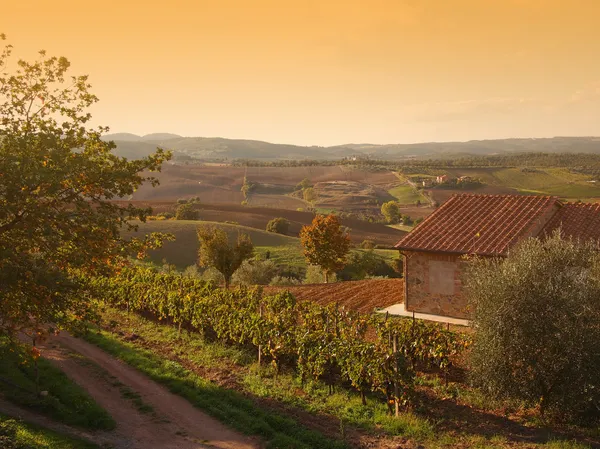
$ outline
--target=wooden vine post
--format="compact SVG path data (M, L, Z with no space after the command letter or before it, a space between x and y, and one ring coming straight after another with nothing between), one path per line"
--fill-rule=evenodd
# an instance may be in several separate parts
M399 392L398 379L399 375L398 364L398 359L397 355L398 351L398 338L397 333L394 333L393 338L393 343L394 365L394 371L395 375L394 384L394 394L395 412L395 416L398 417L399 415Z
M262 344L260 343L262 340L262 336L260 331L261 327L259 327L259 337L258 342L259 340L258 351L258 357L259 373L260 371L261 362L262 356ZM262 312L262 302L259 301L259 316L262 320L263 313Z

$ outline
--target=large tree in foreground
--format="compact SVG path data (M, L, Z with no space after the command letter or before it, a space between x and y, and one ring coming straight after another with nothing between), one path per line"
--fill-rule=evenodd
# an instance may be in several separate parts
M228 288L233 274L242 264L247 259L253 256L254 252L254 247L248 235L243 233L239 233L236 243L231 244L227 234L223 229L210 225L198 226L197 233L200 246L198 256L198 264L204 268L212 267L219 271L223 276L225 281L225 287Z
M311 224L302 228L300 234L301 241L304 251L305 258L309 264L321 267L325 275L325 282L327 283L331 274L344 267L346 257L350 247L350 237L342 228L340 221L335 215L317 215L313 220Z
M87 276L106 272L119 265L125 256L142 252L150 241L161 239L155 235L143 240L122 240L120 230L134 227L129 221L134 218L144 220L149 210L119 206L108 200L130 196L145 180L155 184L156 180L140 173L160 169L161 163L170 156L161 150L143 160L129 161L113 154L114 143L103 141L100 136L109 129L102 127L95 129L88 126L91 116L87 109L98 100L92 93L86 76L66 76L70 65L66 58L49 57L41 50L38 60L11 62L12 46L6 45L0 55L0 332L14 333L21 330L29 330L36 334L47 326L66 324L73 319L81 319L88 310L85 292L80 289Z
M493 396L517 398L540 407L541 413L550 412L573 418L600 418L600 286L600 258L597 242L583 243L562 239L557 232L553 237L544 241L529 239L521 244L505 259L490 259L474 260L469 270L467 282L475 332L471 360L473 381Z

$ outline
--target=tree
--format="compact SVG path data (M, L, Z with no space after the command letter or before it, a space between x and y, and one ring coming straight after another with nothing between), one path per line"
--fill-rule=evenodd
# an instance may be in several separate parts
M228 288L233 274L241 265L243 261L253 256L254 250L253 244L247 234L240 233L235 244L230 244L227 233L223 230L214 226L200 226L197 231L200 244L198 264L202 267L212 267L219 271L223 276L225 283L225 287Z
M310 187L303 190L303 198L304 200L312 205L317 201L318 196L314 188Z
M198 211L194 207L194 205L190 203L181 204L177 207L175 217L176 220L198 220Z
M272 219L268 223L266 229L269 233L270 232L286 235L289 230L290 223L287 219L280 217Z
M394 201L390 201L385 203L381 206L381 212L385 218L388 223L398 223L400 216L400 210L397 203Z
M263 285L268 285L276 274L278 268L272 260L245 260L232 276L232 283L235 284L248 286Z
M311 187L312 185L309 179L307 178L305 178L296 186L297 190L304 190Z
M65 57L47 57L43 50L34 62L19 60L12 74L8 72L12 46L8 45L0 52L0 286L0 332L30 331L32 335L81 320L88 312L91 304L84 288L89 275L106 274L123 264L125 256L143 253L150 244L159 245L163 237L153 234L144 239L123 239L120 232L123 228L131 230L137 228L132 219L145 220L150 211L129 205L125 207L109 201L129 196L146 181L156 186L157 180L142 173L160 170L161 163L170 158L170 154L161 150L143 159L130 161L112 154L115 143L102 140L106 127L91 128L87 126L91 118L88 108L99 100L91 92L87 76L67 76L70 64Z
M489 259L475 260L468 269L467 288L475 331L471 360L473 380L488 393L497 397L514 397L539 406L542 415L549 410L558 414L582 418L581 413L600 419L600 345L600 256L596 243L581 243L562 239L558 233L546 240L529 239L516 248L506 259Z
M328 282L329 276L337 270L341 269L345 264L345 258L348 253L350 246L350 238L348 234L343 231L339 219L333 215L317 215L313 220L311 225L303 226L300 233L301 242L303 246L305 258L309 264L320 266L325 275L325 282Z

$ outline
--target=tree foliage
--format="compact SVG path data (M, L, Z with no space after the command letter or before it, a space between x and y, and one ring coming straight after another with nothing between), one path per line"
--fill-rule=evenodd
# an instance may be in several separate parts
M318 197L317 192L312 187L308 187L303 190L303 197L304 201L309 202L307 203L313 204L317 201Z
M177 207L175 215L175 220L198 220L198 211L194 207L194 205L190 203L181 204Z
M304 250L304 254L308 263L312 265L318 265L324 271L326 283L328 281L329 275L344 267L345 263L345 259L350 247L350 239L349 234L345 233L338 218L333 215L317 215L313 220L311 225L303 226L300 233L301 242Z
M399 222L400 218L400 210L397 203L394 201L390 201L385 203L381 207L381 212L384 217L388 223L394 224Z
M581 243L562 239L558 233L544 241L529 238L504 259L475 260L468 272L468 293L476 332L471 360L473 380L493 396L518 398L540 407L542 413L548 411L563 415L600 417L600 325L600 257L596 243Z
M233 273L242 265L243 261L252 257L254 250L253 244L247 234L240 233L235 244L230 244L227 233L223 230L217 227L211 225L198 227L197 233L200 244L198 262L201 267L212 267L219 271L224 277L226 287L228 287Z
M266 227L266 231L280 234L285 235L289 232L290 223L287 219L280 217L273 219L269 221Z
M47 57L44 51L39 51L39 58L31 63L20 59L9 73L12 46L8 45L0 53L0 286L0 331L14 332L28 328L36 333L46 326L65 324L86 314L89 304L81 290L84 284L81 273L102 273L115 267L129 254L141 254L149 244L160 244L160 236L153 234L144 240L134 239L126 241L121 237L120 230L136 228L131 219L144 220L150 211L130 206L124 207L108 201L129 196L146 181L156 186L157 180L141 173L160 170L161 163L171 156L161 150L141 160L130 161L112 154L115 144L100 139L107 127L89 128L88 123L91 118L88 108L99 100L91 92L87 76L67 76L70 62L64 57Z

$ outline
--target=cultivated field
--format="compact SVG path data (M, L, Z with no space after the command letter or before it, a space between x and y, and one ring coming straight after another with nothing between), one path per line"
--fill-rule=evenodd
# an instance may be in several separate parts
M322 305L335 304L364 313L371 313L377 308L383 308L404 302L404 279L372 279L359 281L350 281L326 284L316 284L286 287L265 287L265 292L269 294L281 291L289 291L299 300L305 300L315 302Z

